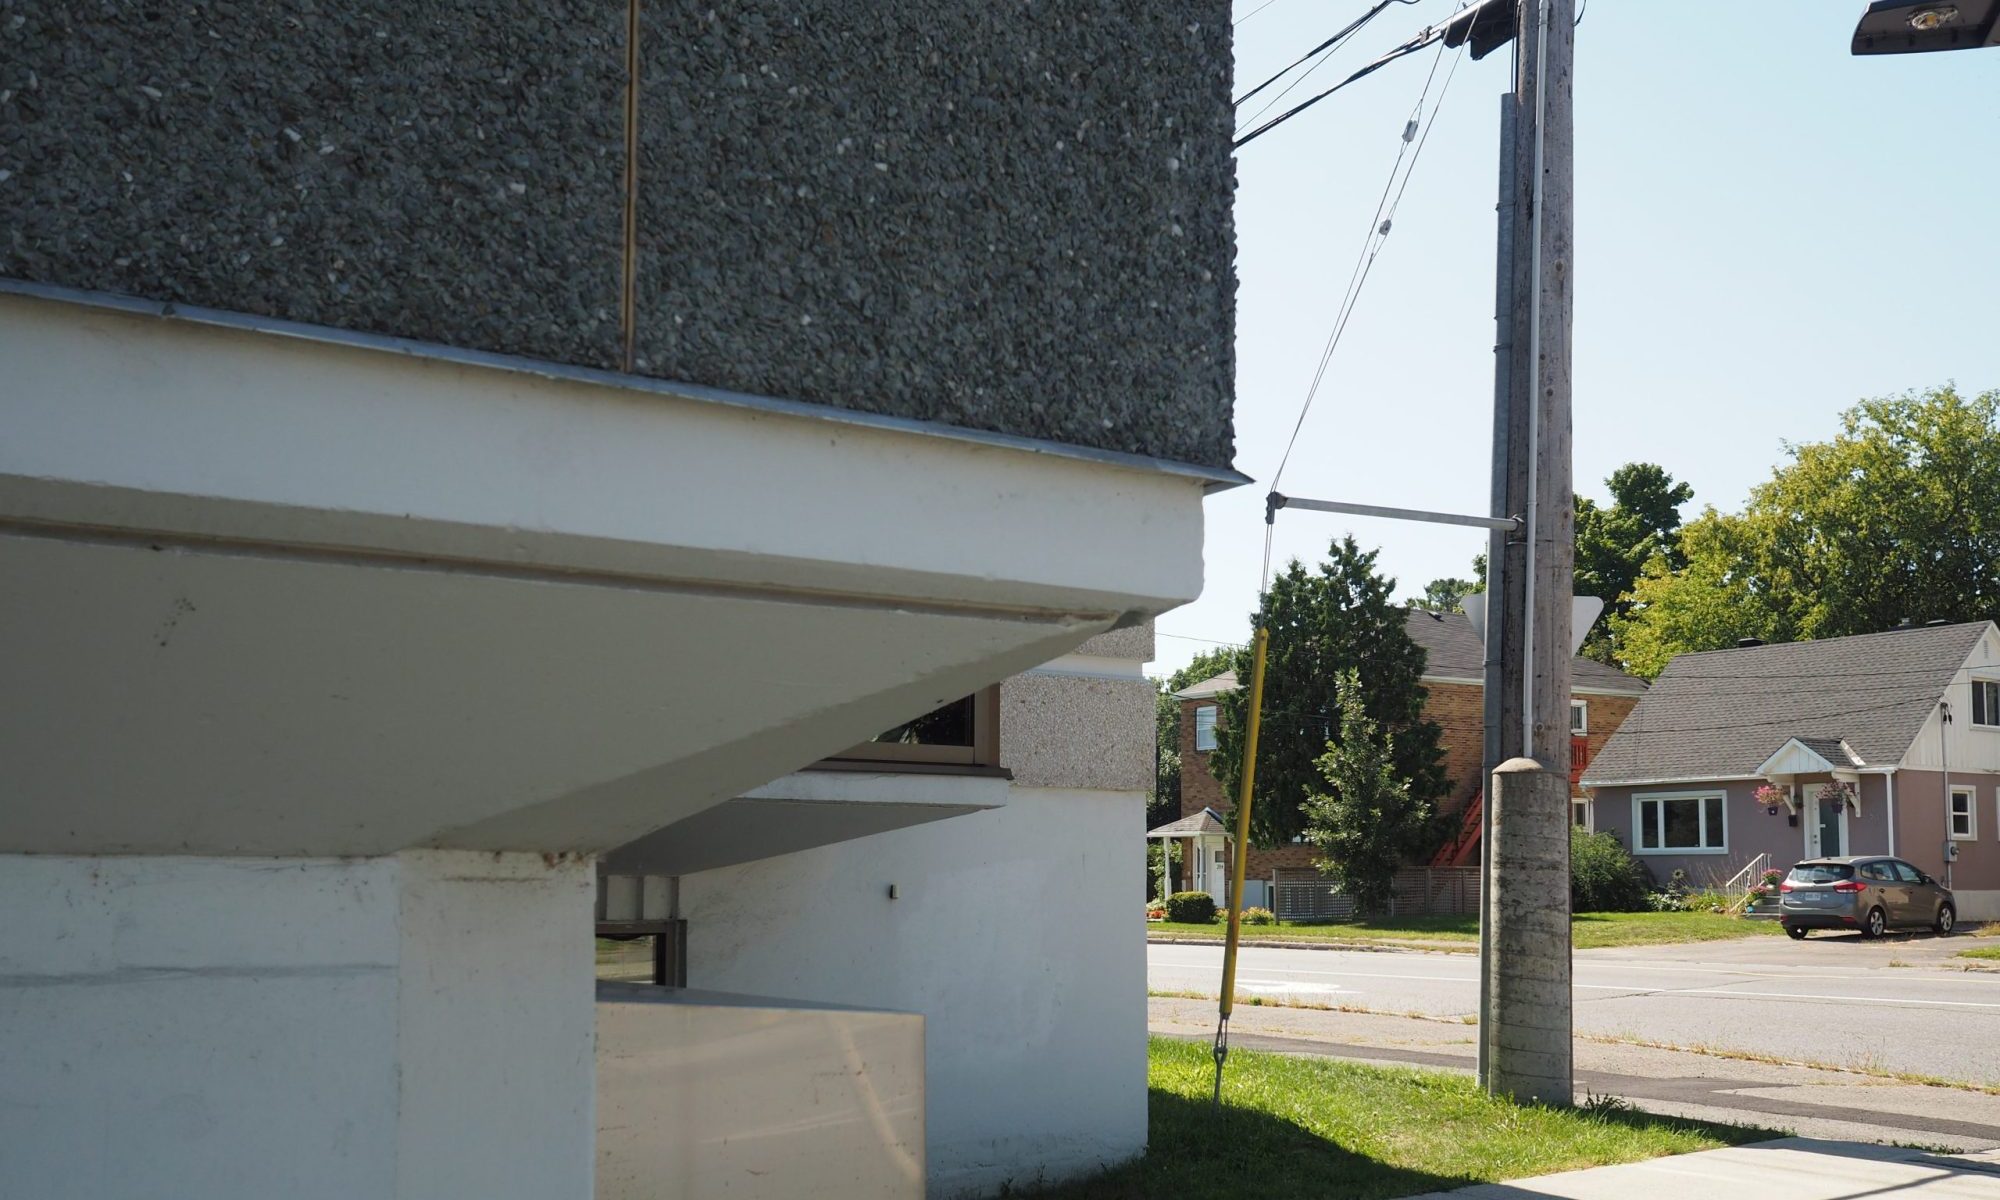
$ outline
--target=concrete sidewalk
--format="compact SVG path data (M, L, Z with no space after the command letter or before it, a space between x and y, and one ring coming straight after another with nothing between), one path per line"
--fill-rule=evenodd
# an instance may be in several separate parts
M1983 1151L2000 1147L2000 1096L1978 1091L1927 1085L1813 1067L1739 1060L1686 1051L1578 1040L1575 1048L1578 1092L1623 1098L1637 1108L1658 1114L1745 1125L1827 1140L1912 1144L1955 1151ZM1387 1014L1238 1003L1232 1019L1232 1044L1243 1048L1471 1072L1475 1058L1474 1027L1460 1023ZM1157 1035L1207 1040L1214 1033L1214 1001L1151 996L1148 1028Z
M1778 1197L1784 1200L1849 1200L1893 1194L1923 1200L1995 1200L2000 1197L2000 1159L1992 1155L1946 1156L1884 1146L1794 1138L1496 1184L1481 1185L1411 1200L1685 1200L1690 1196Z

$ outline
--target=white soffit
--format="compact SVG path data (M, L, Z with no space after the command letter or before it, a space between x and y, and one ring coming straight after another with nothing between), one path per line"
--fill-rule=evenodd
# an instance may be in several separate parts
M1202 480L891 430L848 426L454 364L0 296L0 353L12 371L0 412L0 650L15 716L0 726L0 787L22 802L0 807L0 851L369 855L414 846L596 852L661 828L997 679L1056 659L1096 632L1191 600L1199 592Z

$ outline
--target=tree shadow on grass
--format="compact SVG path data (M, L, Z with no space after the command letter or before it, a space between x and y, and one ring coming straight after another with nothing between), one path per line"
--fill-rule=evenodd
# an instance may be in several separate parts
M1155 1088L1150 1090L1149 1150L1142 1158L1085 1178L1049 1188L1002 1193L1042 1200L1243 1200L1383 1200L1463 1187L1480 1181L1472 1178L1445 1176L1388 1165L1281 1118L1251 1109L1225 1104L1219 1113L1206 1101Z

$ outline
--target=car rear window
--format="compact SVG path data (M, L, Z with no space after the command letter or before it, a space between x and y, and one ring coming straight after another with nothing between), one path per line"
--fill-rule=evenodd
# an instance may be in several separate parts
M1796 884L1823 884L1844 881L1853 877L1855 871L1851 865L1831 863L1804 863L1793 866L1787 880Z

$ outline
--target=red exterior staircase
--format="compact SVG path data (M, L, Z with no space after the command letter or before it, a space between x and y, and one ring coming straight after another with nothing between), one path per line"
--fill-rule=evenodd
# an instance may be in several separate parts
M1483 806L1483 788L1466 806L1459 829L1434 855L1430 865L1434 867L1463 866L1476 863L1478 859ZM1571 740L1570 782L1573 789L1577 786L1588 763L1589 747L1587 737L1575 736Z

